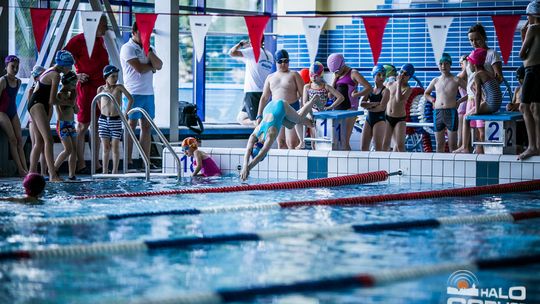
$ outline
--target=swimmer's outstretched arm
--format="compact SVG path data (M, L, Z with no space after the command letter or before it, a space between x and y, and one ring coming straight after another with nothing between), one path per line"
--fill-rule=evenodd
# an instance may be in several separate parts
M275 140L276 140L277 136L276 132L269 131L266 136L266 139L264 144L257 156L250 161L250 159L253 147L257 139L255 133L252 133L247 143L246 152L244 156L244 163L242 169L240 173L240 177L243 181L247 179L251 170L266 156Z

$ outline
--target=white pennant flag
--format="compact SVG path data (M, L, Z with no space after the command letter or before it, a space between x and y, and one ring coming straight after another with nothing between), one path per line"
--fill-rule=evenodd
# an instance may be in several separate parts
M325 23L328 17L319 17L313 18L305 17L303 19L303 23L307 45L310 59L310 64L314 62L318 51L318 47L320 34Z
M212 21L212 16L206 15L195 15L193 16L189 16L189 20L194 46L195 54L196 52L197 61L201 61L202 57L204 54L204 47L205 37L208 31L208 29Z
M99 24L100 19L102 15L102 12L88 11L81 12L83 31L87 47L89 59L91 57L93 50L96 37L97 28Z
M437 66L444 51L446 43L448 31L451 24L453 20L453 17L430 17L425 19L427 23L434 54Z

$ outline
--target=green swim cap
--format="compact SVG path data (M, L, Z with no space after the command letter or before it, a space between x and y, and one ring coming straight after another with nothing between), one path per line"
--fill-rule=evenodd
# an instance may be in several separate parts
M452 64L452 60L451 56L447 53L443 53L439 61L439 63L447 62L451 64Z

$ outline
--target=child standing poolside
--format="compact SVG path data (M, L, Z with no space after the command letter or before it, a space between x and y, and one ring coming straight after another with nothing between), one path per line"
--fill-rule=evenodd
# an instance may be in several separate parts
M414 76L415 70L413 64L404 64L401 68L395 82L389 83L387 87L389 91L389 101L386 110L386 131L383 143L383 150L388 151L393 138L395 145L392 151L399 152L405 152L406 121L406 103L410 96L412 91L408 83L409 79Z
M37 129L36 124L33 123L30 116L29 123L29 132L31 140L32 146L32 150L37 145L41 151L39 159L40 167L41 171L41 175L47 175L47 167L43 152L43 141L41 136L39 136L39 132ZM32 80L33 80L31 88L28 95L28 100L30 100L33 92L38 82L41 75L45 70L45 68L41 66L35 65L31 73Z
M195 157L195 166L196 166L192 175L193 176L201 175L205 177L216 176L220 176L222 172L210 156L204 152L199 150L198 147L197 140L192 137L188 137L183 140L182 144L182 148L185 154L190 157Z
M318 112L336 109L344 101L344 96L334 88L325 82L323 78L324 67L320 62L316 61L312 65L309 70L310 82L303 87L303 100L302 104L306 104L309 102L313 101L311 110L309 116L314 110ZM295 149L304 149L304 134L298 134L301 142ZM327 106L326 105L329 95L337 97L331 105ZM311 133L311 135L315 133L314 128ZM347 109L351 106L349 105Z
M120 156L120 141L122 138L122 122L120 117L121 113L119 113L112 100L103 96L98 103L101 114L98 121L99 126L98 131L102 144L103 174L108 174L110 154L112 145L112 158L113 164L112 173L117 175ZM127 118L127 114L133 105L133 97L122 84L117 84L119 69L112 65L108 65L103 69L103 74L106 84L98 88L98 94L102 92L110 93L115 99L119 108L121 108L122 93L127 98L128 103L124 114Z
M39 202L39 198L43 192L46 184L44 177L42 175L35 173L30 173L26 175L23 181L23 185L26 195L25 197L8 197L0 198L0 201L8 201L20 203L35 203Z
M515 112L519 111L521 103L521 96L523 81L525 74L525 69L523 65L516 70L516 78L519 85L515 89L513 97L511 103L507 104L507 111ZM515 141L518 152L519 153L523 152L523 147L527 146L527 132L526 127L524 121L516 121L516 139Z
M76 180L75 173L77 157L76 136L77 136L74 119L75 114L78 113L78 108L76 104L76 93L77 75L71 71L64 74L61 79L62 89L57 94L56 110L58 115L57 126L56 125L58 136L59 136L64 147L64 149L58 156L54 165L55 171L57 171L67 157L68 158L69 180Z
M0 78L0 129L4 131L8 137L10 152L13 159L17 167L19 176L22 177L26 175L28 171L23 146L21 126L17 110L16 99L18 90L21 84L21 80L16 77L19 69L19 58L13 55L8 55L5 60L7 74Z
M464 117L466 113L467 103L468 98L467 95L467 90L460 87L458 88L461 98L465 99L461 102L459 102L458 111L458 121L457 146L460 147L462 146L462 137L463 125L465 122ZM461 70L457 77L464 80L466 83L467 79L467 55L462 55L459 62L460 64Z
M466 89L466 82L462 79L453 75L450 71L452 62L451 56L447 53L443 53L438 66L442 76L433 79L424 93L424 97L429 101L434 103L434 129L436 137L436 152L441 153L445 152L445 129L447 130L448 136L448 144L450 152L456 150L457 146L457 134L459 122L458 117L458 104L464 101L464 97L457 101L456 98L458 92L458 88ZM430 95L434 89L436 92L436 99Z
M525 69L525 75L522 90L522 102L520 106L520 110L523 114L524 119L528 135L528 147L523 153L518 156L519 160L527 159L528 157L539 154L540 148L540 53L540 0L533 0L527 7L526 11L528 20L521 32L523 43L519 54L523 62Z
M361 150L364 151L369 151L372 140L374 145L376 151L382 151L386 124L385 122L386 118L385 112L387 104L389 100L389 92L384 85L386 78L386 69L381 63L373 67L372 74L375 84L373 91L363 99L360 105L369 111L362 131Z

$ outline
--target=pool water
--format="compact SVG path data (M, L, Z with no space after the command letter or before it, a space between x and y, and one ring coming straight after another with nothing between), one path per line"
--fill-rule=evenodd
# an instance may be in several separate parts
M540 220L526 220L516 223L489 223L470 225L451 225L433 229L400 230L358 234L344 233L325 236L305 234L272 240L252 242L236 242L143 252L50 259L35 259L15 261L0 261L0 303L111 303L160 299L164 297L230 288L240 288L278 284L352 274L396 270L417 266L540 253ZM339 207L323 206L207 214L188 216L160 216L71 225L37 225L31 223L40 219L88 215L224 206L409 192L434 189L433 185L421 184L390 185L386 183L329 188L147 197L75 200L71 197L82 195L237 185L237 178L226 177L217 179L176 181L169 179L147 182L140 180L111 180L72 184L48 184L42 205L26 205L0 201L0 251L103 242L114 242L223 234L227 233L314 228L339 225L377 223L451 216L502 213L540 209L540 192L534 192L464 198L389 202L371 206ZM448 298L446 293L447 281L451 272L367 289L348 289L326 292L315 291L298 294L258 297L256 303L446 303ZM512 286L526 286L528 303L540 303L540 265L475 272L481 287L508 288ZM0 197L23 193L19 182L0 183ZM249 180L252 183L268 181Z

